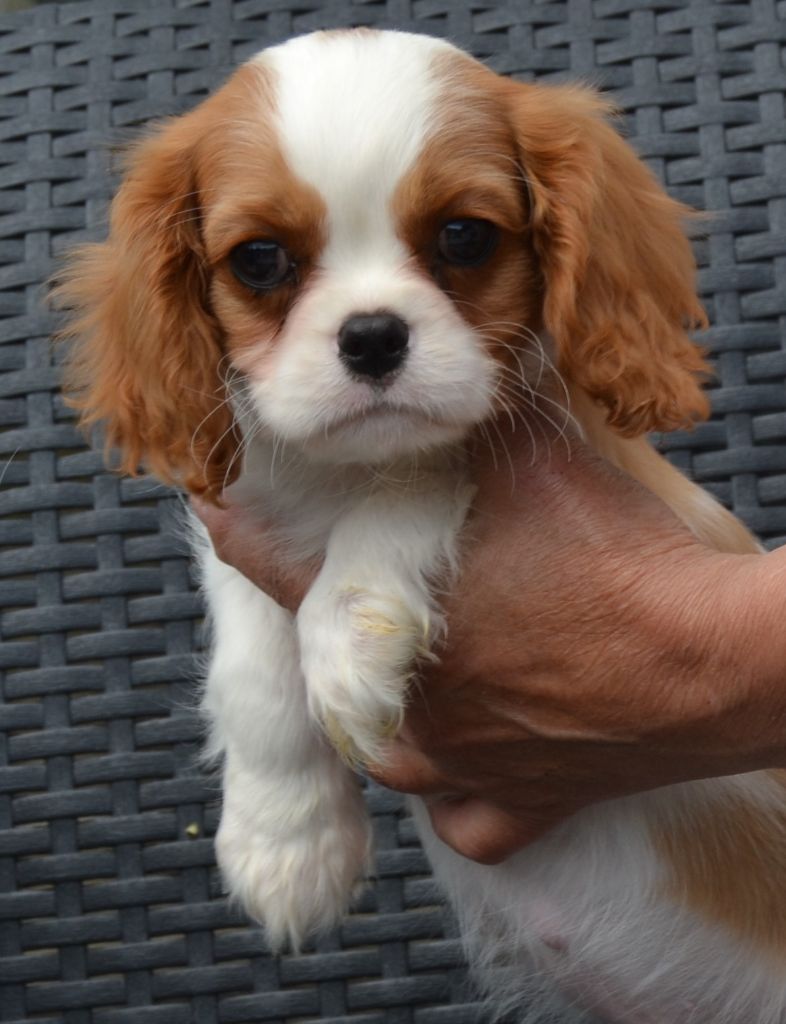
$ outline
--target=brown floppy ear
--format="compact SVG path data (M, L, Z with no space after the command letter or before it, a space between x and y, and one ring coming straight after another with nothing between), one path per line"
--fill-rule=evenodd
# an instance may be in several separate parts
M135 475L142 463L163 480L216 501L231 470L238 443L225 389L220 377L221 337L218 325L210 312L199 225L199 199L195 165L200 111L164 125L132 149L124 181L112 205L108 241L83 247L72 254L54 294L57 302L71 309L73 316L63 335L71 344L64 385L80 412L82 425L104 422L107 449L119 449L121 470Z
M683 228L692 211L668 197L649 170L609 124L610 105L593 92L582 88L512 84L511 103L520 155L530 192L533 239L544 277L543 321L556 343L560 370L608 409L608 423L629 437L650 430L683 427L708 414L708 404L699 384L707 376L707 365L686 332L706 325L706 318L695 292L695 261Z

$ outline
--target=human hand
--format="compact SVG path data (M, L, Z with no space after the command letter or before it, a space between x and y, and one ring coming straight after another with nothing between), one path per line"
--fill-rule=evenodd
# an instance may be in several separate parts
M208 531L214 550L219 558L240 572L260 589L272 597L283 607L295 613L319 569L319 564L294 564L281 555L273 525L239 505L226 502L222 507L192 496L191 507Z
M461 576L445 605L450 632L438 664L427 666L412 694L404 728L374 775L386 785L425 796L437 834L462 854L486 862L499 860L586 804L684 780L736 772L772 763L780 735L775 714L768 734L762 732L762 686L753 666L755 643L739 643L742 636L761 639L760 623L748 623L753 569L768 559L720 554L702 546L657 498L574 441L570 458L559 443L535 453L510 437L511 472L480 448L472 465L479 489L465 544ZM268 531L237 509L202 512L221 556L294 611L317 569L293 570L278 557Z
M375 777L385 785L425 797L436 833L459 853L484 862L497 862L587 804L673 783L786 763L786 719L782 681L786 661L774 657L765 669L760 652L773 644L761 609L779 581L782 635L786 568L782 552L765 557L721 554L702 545L658 498L575 442L570 456L560 444L536 453L510 446L515 489L508 474L481 458L474 467L478 490L457 584L445 603L450 635L438 663L425 671L421 686L413 691L405 726Z

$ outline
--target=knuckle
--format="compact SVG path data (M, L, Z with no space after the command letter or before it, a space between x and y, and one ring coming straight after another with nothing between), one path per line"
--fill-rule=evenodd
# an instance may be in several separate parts
M472 830L457 829L437 815L432 815L432 824L437 835L441 840L462 856L470 860L486 865L493 865L503 859L495 845Z
M469 859L486 866L491 866L501 863L507 856L510 851L507 847L504 848L499 844L476 837L465 841L461 844L464 848L457 851Z
M405 786L401 783L405 782L400 771L378 763L371 763L366 766L365 770L369 777L381 786L394 791L405 791Z
M382 765L374 765L369 769L369 773L375 780L385 787L396 792L416 794L424 791L427 787L420 773L401 766L386 767Z

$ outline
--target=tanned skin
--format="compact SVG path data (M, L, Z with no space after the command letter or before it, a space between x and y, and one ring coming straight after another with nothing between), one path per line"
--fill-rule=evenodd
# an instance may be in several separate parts
M478 490L463 549L461 576L444 602L449 634L436 663L427 665L412 692L404 726L374 777L388 787L425 796L437 835L461 854L484 863L497 863L585 805L669 784L763 768L786 767L786 548L764 555L723 555L701 544L660 500L575 440L531 447L522 437L508 436L510 463L479 446L472 459ZM286 568L267 529L232 505L222 509L199 502L196 506L221 557L294 612L319 567Z

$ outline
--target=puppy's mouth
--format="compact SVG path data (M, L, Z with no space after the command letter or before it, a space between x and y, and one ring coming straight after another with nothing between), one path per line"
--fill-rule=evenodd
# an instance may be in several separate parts
M340 462L377 462L409 455L460 440L466 433L469 425L414 406L381 402L337 416L317 435L313 435L308 444L310 453L321 462L326 459Z
M327 428L327 433L330 434L372 423L377 424L386 420L400 424L404 421L416 424L425 424L437 422L432 417L420 410L412 407L392 405L387 403L379 403L364 409L340 416L331 422Z
M387 428L400 432L404 430L410 431L414 441L422 431L452 429L465 426L454 417L443 416L416 406L395 404L383 401L349 413L337 416L325 429L324 437L334 437L350 432L362 433L366 426L376 435Z

